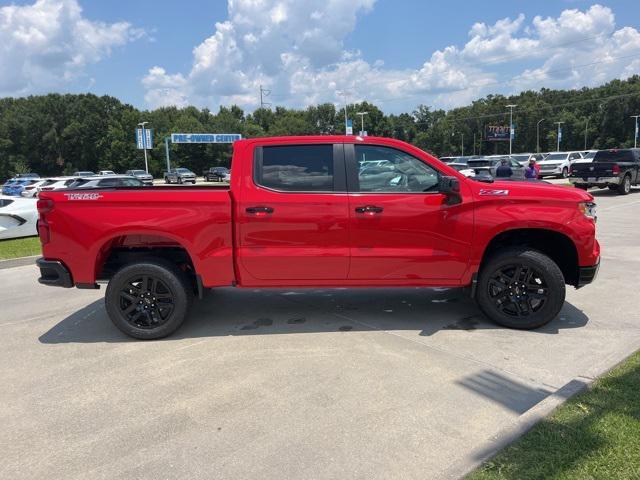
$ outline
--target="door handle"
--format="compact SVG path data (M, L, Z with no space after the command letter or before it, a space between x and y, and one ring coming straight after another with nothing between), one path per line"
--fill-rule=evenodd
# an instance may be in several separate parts
M383 207L376 206L372 205L366 205L368 206L364 206L356 207L355 210L356 213L382 213L383 211Z
M246 208L246 212L250 214L268 213L269 214L274 212L274 208L266 206L257 206L253 207L248 207Z

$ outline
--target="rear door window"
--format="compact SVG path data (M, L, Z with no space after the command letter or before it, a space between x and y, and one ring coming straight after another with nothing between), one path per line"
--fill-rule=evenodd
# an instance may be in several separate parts
M334 165L333 144L322 144L318 145L264 146L255 162L254 179L257 184L275 190L297 192L318 192L334 190Z

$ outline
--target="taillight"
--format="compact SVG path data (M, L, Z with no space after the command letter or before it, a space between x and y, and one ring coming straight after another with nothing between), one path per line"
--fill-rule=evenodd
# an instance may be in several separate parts
M620 166L616 164L614 164L612 168L612 173L616 175L619 174L620 174Z
M42 199L37 200L37 209L39 213L41 216L53 210L54 204L53 200L46 198Z

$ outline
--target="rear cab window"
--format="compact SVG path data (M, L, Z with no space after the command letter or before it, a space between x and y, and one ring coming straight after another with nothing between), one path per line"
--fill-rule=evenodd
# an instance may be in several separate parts
M632 150L602 150L597 152L594 158L594 162L634 162L635 160L634 155Z
M327 192L336 190L335 179L336 161L333 144L313 144L311 145L282 145L257 147L254 162L254 180L257 185L273 190L287 192Z

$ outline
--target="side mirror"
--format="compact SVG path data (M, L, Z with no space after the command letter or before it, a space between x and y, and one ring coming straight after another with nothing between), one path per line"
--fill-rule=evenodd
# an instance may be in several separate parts
M442 176L440 179L439 192L446 196L446 205L453 205L461 203L462 199L460 195L460 182L458 178L450 176Z

